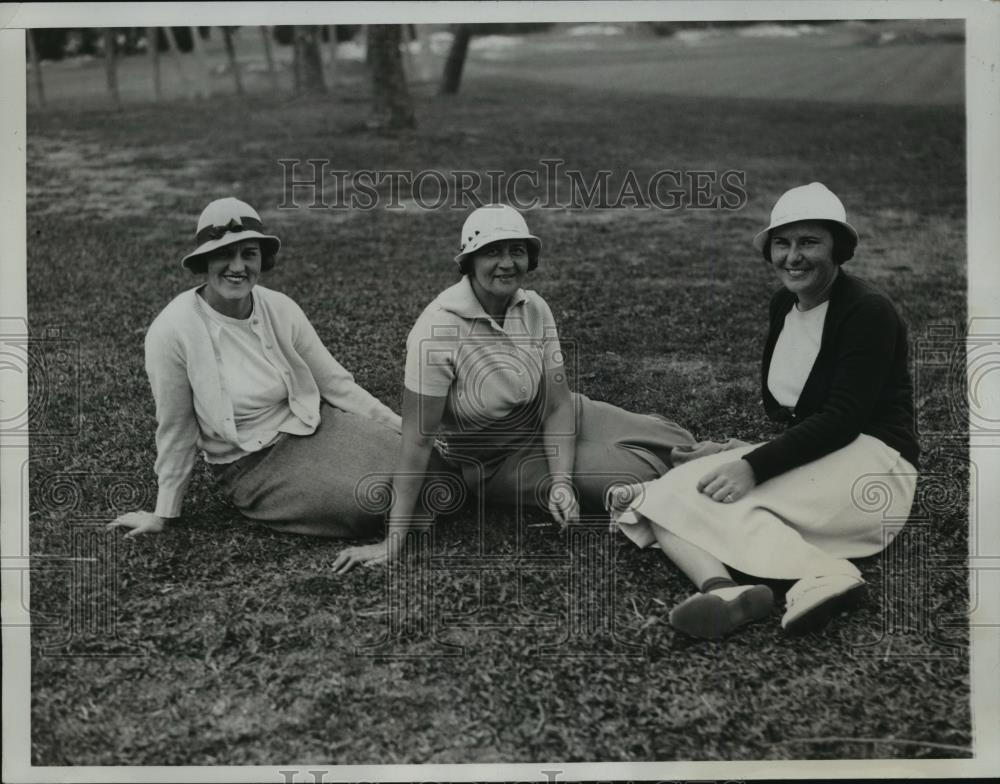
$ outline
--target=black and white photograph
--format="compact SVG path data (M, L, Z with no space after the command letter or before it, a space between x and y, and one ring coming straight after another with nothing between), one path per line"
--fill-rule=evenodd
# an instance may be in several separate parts
M23 4L2 9L4 225L0 311L4 781L556 781L984 776L998 769L1000 418L1000 120L1000 8L977 0L940 2L142 3Z

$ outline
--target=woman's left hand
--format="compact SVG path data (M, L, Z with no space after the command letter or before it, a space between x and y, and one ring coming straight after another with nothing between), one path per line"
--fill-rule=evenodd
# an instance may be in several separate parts
M730 503L740 500L757 485L752 467L748 461L740 459L725 463L704 475L698 482L697 487L700 492L708 496L717 502Z
M388 541L383 541L375 544L348 547L340 552L333 565L333 572L339 575L348 572L356 565L373 566L387 561Z

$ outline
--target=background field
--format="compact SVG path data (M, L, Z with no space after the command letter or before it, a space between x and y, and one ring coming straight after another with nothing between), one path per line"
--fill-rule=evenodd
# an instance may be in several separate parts
M966 639L967 458L949 327L961 329L965 319L965 161L960 44L954 24L940 22L877 45L885 26L842 26L823 35L762 39L730 33L692 45L670 40L553 35L473 53L461 94L450 100L419 91L417 133L390 139L366 131L367 90L361 64L340 63L337 90L326 100L293 99L260 91L245 101L219 94L209 102L129 103L122 113L107 112L99 81L75 81L61 104L55 65L47 73L51 106L28 116L29 315L33 331L58 326L70 358L33 365L36 432L74 431L34 439L31 478L33 656L32 756L35 764L237 764L951 757L971 754ZM915 357L932 336L938 353L913 366L925 468L909 536L860 566L873 586L864 609L815 635L789 641L774 618L721 643L690 642L671 631L665 616L691 587L660 555L612 540L615 641L598 657L567 644L569 540L538 513L477 512L472 503L439 521L434 533L433 620L440 642L410 636L391 649L405 659L356 655L386 635L385 572L329 573L341 543L277 536L233 516L199 465L188 496L187 517L166 535L130 542L108 539L113 578L94 584L75 573L42 568L43 558L73 555L73 534L153 501L153 408L141 362L144 329L171 297L194 282L178 267L202 205L232 193L256 205L284 243L280 264L265 282L299 301L332 351L369 390L399 409L406 332L425 304L456 278L450 258L465 213L448 210L281 210L281 158L329 158L338 169L534 169L551 156L582 172L634 170L642 182L658 169L746 171L749 204L739 211L535 210L526 216L545 248L531 285L550 302L573 357L573 386L592 397L675 418L701 437L763 439L771 432L759 408L757 372L772 277L748 245L776 196L786 188L818 178L840 194L864 240L850 270L889 291L909 324ZM96 605L110 599L116 638L79 632L67 644L65 609L74 595ZM441 642L465 648L461 656L443 656ZM70 363L58 382L51 363ZM457 568L478 560L485 572Z

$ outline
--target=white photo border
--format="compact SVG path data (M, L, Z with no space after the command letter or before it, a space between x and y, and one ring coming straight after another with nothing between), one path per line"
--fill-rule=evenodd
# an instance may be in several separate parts
M1000 144L1000 4L968 0L811 3L787 1L625 2L567 2L245 3L45 3L0 5L0 60L4 77L0 93L0 125L2 129L0 221L6 242L0 270L0 317L26 319L26 84L24 28L171 25L270 24L279 9L281 23L409 23L547 21L721 20L962 18L966 20L966 70L968 250L968 317L1000 316ZM992 776L1000 769L1000 715L996 673L1000 673L1000 567L981 572L979 593L990 600L971 618L970 653L974 758L949 760L884 760L619 763L542 763L498 765L404 765L327 767L323 781L545 781L649 779L707 779ZM6 444L0 452L0 545L3 567L3 781L16 782L223 781L227 782L286 781L282 770L312 771L325 769L319 765L149 767L32 767L30 761L30 651L26 610L7 599L19 596L28 552L21 552L22 532L26 529L27 489L21 468L28 458L26 446ZM971 455L982 477L1000 477L1000 438L996 443L972 444ZM1000 554L1000 526L995 519L982 519L978 543L980 552ZM969 502L982 510L1000 510L1000 482L984 482ZM27 410L27 383L4 387L0 413Z

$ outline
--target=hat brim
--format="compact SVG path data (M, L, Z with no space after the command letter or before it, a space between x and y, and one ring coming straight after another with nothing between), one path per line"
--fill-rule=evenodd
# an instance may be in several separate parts
M759 252L762 252L771 231L782 226L803 221L826 221L838 224L846 229L852 236L856 244L859 242L859 235L856 229L849 223L825 216L812 214L805 214L805 215L785 217L776 222L772 222L767 228L755 234L752 240L753 247Z
M268 235L252 230L247 230L242 232L228 233L216 240L210 240L199 246L193 251L182 258L181 265L186 269L191 269L191 262L199 257L234 243L250 239L257 239L262 242L262 254L272 256L277 254L281 245L279 238L272 235Z
M496 236L492 235L455 256L454 260L457 264L461 265L464 260L488 245L498 241L522 239L528 242L530 254L536 263L541 250L541 240L535 236L530 234L516 233L518 234L511 233L510 235Z

